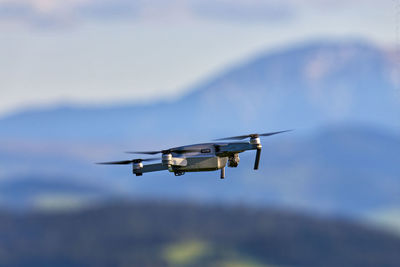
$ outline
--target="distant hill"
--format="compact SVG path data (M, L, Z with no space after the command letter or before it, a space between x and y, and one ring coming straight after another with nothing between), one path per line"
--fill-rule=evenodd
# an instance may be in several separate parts
M69 209L82 208L82 206L101 200L103 201L110 198L115 199L124 195L113 188L105 187L102 183L97 184L89 183L85 181L78 180L77 177L48 176L42 175L29 175L20 177L16 176L5 180L0 180L0 208L23 210L38 209Z
M7 266L237 266L398 266L400 262L400 239L379 231L344 221L313 217L292 213L265 209L229 208L183 204L168 204L137 203L105 206L72 213L61 213L16 215L8 213L0 213L0 266Z
M336 213L358 216L389 208L400 209L400 187L398 153L400 149L400 101L393 75L394 64L391 54L367 42L314 42L260 55L213 77L195 87L185 96L172 102L147 105L128 105L108 107L64 107L23 111L0 120L0 187L11 189L4 195L7 203L15 201L22 205L41 195L55 191L63 193L59 186L66 187L69 195L74 187L78 195L89 194L80 187L98 184L104 189L92 188L90 194L106 195L121 192L134 198L187 199L218 203L246 203L294 207L331 214ZM165 173L151 174L138 178L132 176L130 167L96 166L95 161L116 160L131 157L122 153L127 150L156 149L256 131L271 131L292 128L297 129L290 133L265 139L261 167L257 173L252 170L254 154L243 153L240 168L227 170L227 180L219 182L218 173L188 174L177 178ZM28 191L23 183L32 180ZM43 186L42 177L51 177ZM31 188L44 188L39 193ZM25 193L29 198L16 198Z
M216 203L245 203L263 206L267 205L286 206L329 214L344 214L352 216L361 216L388 208L400 208L400 186L398 156L400 149L400 136L389 134L382 130L361 125L354 126L336 125L309 136L299 137L296 132L285 135L268 138L263 141L264 148L261 159L260 171L253 171L254 153L248 152L241 155L241 162L238 168L227 168L227 177L225 181L220 181L218 172L196 173L188 173L182 177L175 177L168 172L150 173L140 177L131 176L131 166L99 166L93 164L95 155L92 160L83 158L79 162L74 155L58 157L59 150L52 151L35 158L36 151L28 152L20 156L16 155L9 161L7 167L17 173L22 167L33 172L29 175L15 174L5 177L0 184L0 196L10 204L14 202L24 206L31 206L35 199L43 195L58 196L66 193L78 196L92 195L103 196L129 196L134 198L177 199L185 199ZM110 155L105 154L103 160L115 159ZM116 160L130 157L122 154ZM53 173L48 174L50 168Z
M295 128L309 131L323 125L341 122L355 121L398 129L400 113L400 93L396 88L394 80L394 64L390 54L370 44L363 42L315 42L258 56L218 75L192 89L190 93L173 102L147 105L117 106L105 108L76 108L72 107L30 110L7 117L0 120L0 137L7 138L53 139L60 140L129 140L133 142L139 138L154 138L175 139L195 133L200 138L208 138L216 136L258 130Z

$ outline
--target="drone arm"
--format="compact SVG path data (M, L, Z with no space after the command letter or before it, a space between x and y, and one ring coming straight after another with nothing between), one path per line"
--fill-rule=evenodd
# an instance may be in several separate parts
M221 157L230 155L233 153L241 153L248 150L252 150L257 149L257 145L250 144L246 142L247 143L242 142L244 143L235 143L221 144L217 144L218 150L218 151L216 154Z
M140 174L144 173L153 172L159 171L168 170L168 166L164 165L161 163L156 163L158 164L154 164L144 165L143 168L138 169L132 171L136 174Z

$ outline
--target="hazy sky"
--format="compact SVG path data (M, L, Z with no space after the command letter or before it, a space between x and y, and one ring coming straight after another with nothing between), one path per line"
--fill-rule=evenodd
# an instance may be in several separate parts
M364 38L385 47L394 47L396 43L396 33L399 29L400 0L235 0L175 0L169 1L161 0L0 0L0 115L32 106L45 105L54 105L67 102L87 104L97 104L121 102L143 102L178 97L197 83L235 64L259 53L315 39L326 39Z

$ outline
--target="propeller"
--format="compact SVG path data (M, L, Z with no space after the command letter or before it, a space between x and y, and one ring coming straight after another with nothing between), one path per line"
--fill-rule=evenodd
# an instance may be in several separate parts
M126 165L134 163L138 163L157 160L160 158L148 158L146 159L137 159L121 161L107 162L96 163L96 164L107 165Z
M215 141L224 140L242 140L247 138L256 139L254 138L265 137L270 136L286 132L293 131L291 130L286 130L282 131L272 132L260 134L252 134L237 136L229 137L225 138L215 139ZM254 166L254 170L258 170L260 161L261 153L261 146L260 146L257 148L255 161Z
M162 154L166 154L175 153L180 154L197 152L201 152L201 149L167 149L169 150L151 151L145 151L131 152L127 152L125 153L132 154L140 154L153 155L161 153Z
M286 132L293 131L291 130L285 130L283 131L274 132L259 134L252 134L237 136L230 137L224 138L216 139L213 141L228 140L242 140L246 138L254 138L270 136Z

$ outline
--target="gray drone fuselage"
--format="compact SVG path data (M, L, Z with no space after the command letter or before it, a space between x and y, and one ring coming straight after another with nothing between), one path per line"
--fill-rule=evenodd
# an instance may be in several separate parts
M133 152L126 152L130 154L137 154L152 155L161 154L161 163L143 165L143 162L158 160L160 158L153 158L137 159L99 163L97 164L116 165L123 165L132 164L133 172L136 176L140 176L144 173L167 170L178 176L182 175L186 172L197 172L221 170L221 179L225 178L225 167L237 167L239 163L239 153L249 150L256 150L256 155L254 165L254 170L258 170L260 159L262 146L260 142L260 137L270 136L290 131L291 130L272 132L260 134L249 134L218 139L219 141L236 140L243 140L250 137L249 142L228 142L206 143L190 145L172 148L164 150Z
M139 175L144 173L164 170L168 170L171 172L179 173L190 172L213 171L221 169L225 167L229 161L228 167L236 167L239 162L238 152L239 153L249 150L261 149L261 145L258 139L254 142L212 143L207 143L191 145L173 148L177 150L197 150L200 152L194 152L182 154L177 153L163 154L162 157L162 163L137 166L133 166L133 173Z

